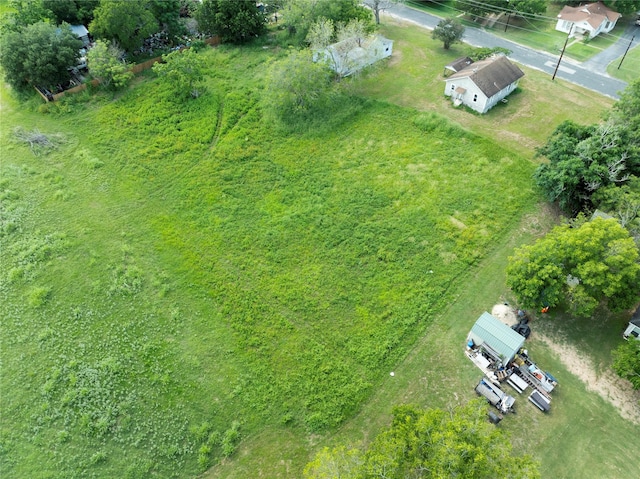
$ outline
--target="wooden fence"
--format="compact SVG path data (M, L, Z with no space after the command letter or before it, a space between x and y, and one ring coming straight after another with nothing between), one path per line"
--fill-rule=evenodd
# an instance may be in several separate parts
M52 95L52 98L47 98L39 89L34 87L39 94L46 102L55 101L68 94L74 94L86 90L88 84L85 83L56 94ZM148 60L139 64L134 65L128 69L135 75L136 75L143 71L151 68L156 63L162 61L162 57L160 56ZM220 44L220 39L217 35L204 40L205 44L215 47ZM98 86L100 82L96 79L94 79L89 82L92 86ZM179 49L181 51L190 47L183 47Z

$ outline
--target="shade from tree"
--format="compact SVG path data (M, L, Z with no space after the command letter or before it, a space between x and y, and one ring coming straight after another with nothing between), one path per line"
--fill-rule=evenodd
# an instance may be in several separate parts
M23 89L29 85L40 86L49 88L60 83L66 83L69 78L68 68L75 66L79 57L79 50L82 46L82 42L74 35L67 24L57 27L43 21L24 27L19 32L9 32L0 38L0 64L4 71L6 81L15 89Z
M449 49L451 45L457 42L460 42L464 33L464 26L456 19L448 18L440 21L432 32L432 38L442 41L444 49Z
M523 306L528 308L553 307L564 301L575 316L590 317L600 304L605 303L612 311L620 311L631 307L640 297L640 269L638 249L630 235L615 219L596 218L577 227L566 225L559 226L533 244L519 248L509 260L507 268L507 283Z
M485 479L501 477L517 477L521 479L533 479L541 477L537 465L531 457L514 453L507 433L487 421L487 407L483 400L476 400L447 412L439 409L422 409L416 406L405 405L394 408L392 425L380 433L366 449L339 447L323 449L305 469L304 477L308 479L327 479L331 478L358 479L380 478L399 479L425 477L436 478L463 477L467 479Z
M266 19L264 13L258 9L254 0L204 0L195 14L201 32L219 35L223 42L244 43L266 32Z

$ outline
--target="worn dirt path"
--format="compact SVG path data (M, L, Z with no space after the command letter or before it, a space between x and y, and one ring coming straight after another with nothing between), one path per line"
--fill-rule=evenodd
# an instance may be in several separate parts
M621 416L635 423L640 425L640 391L634 391L630 383L616 376L612 370L608 370L600 375L596 374L596 369L593 361L581 353L572 346L565 344L561 344L547 335L535 332L536 339L543 341L560 359L569 372L575 375L585 383L587 390L598 393L601 397L613 405L620 412Z

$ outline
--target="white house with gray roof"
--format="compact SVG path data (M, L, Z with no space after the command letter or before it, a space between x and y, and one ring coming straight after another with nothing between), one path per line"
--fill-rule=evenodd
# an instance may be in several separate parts
M450 96L456 106L462 104L480 113L485 113L515 90L519 80L524 74L520 69L503 55L498 55L468 65L445 79L445 95Z

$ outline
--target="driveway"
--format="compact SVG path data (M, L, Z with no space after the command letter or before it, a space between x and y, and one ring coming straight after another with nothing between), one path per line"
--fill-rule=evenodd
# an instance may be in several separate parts
M626 88L627 83L606 75L606 66L608 62L602 67L609 54L609 48L596 56L601 58L592 64L584 65L564 57L558 70L556 77L584 87L615 99L619 99L619 93ZM494 35L480 28L466 28L463 40L468 44L479 47L502 47L511 51L509 58L521 64L553 75L555 69L558 62L558 56L526 47ZM386 14L415 24L425 28L432 29L437 25L441 18L397 3L387 10ZM615 48L610 55L614 59L622 55L633 33L626 38L627 30L623 37L611 49Z

